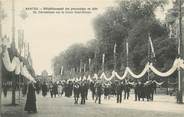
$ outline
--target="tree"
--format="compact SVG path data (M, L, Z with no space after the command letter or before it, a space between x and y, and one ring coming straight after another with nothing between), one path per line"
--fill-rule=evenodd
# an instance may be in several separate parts
M111 71L114 69L113 64L114 59L113 55L114 55L113 51L115 43L117 44L116 50L117 62L117 71L121 71L125 69L126 65L126 57L127 59L126 50L126 42L128 39L129 47L129 67L136 73L140 73L148 61L148 43L149 45L148 36L148 32L151 36L154 47L156 56L156 60L155 64L158 69L164 71L169 69L177 55L176 53L177 49L177 44L176 40L168 38L169 30L167 26L158 20L155 16L155 10L159 7L164 7L165 4L167 4L167 0L134 0L130 1L119 1L119 6L110 8L104 13L96 17L93 24L95 32L96 39L92 40L93 41L88 42L86 46L81 44L75 44L70 47L64 52L63 52L58 56L53 59L53 63L54 69L58 74L56 65L63 66L67 72L72 68L79 68L82 59L83 64L88 62L88 58L91 58L93 61L93 69L96 69L95 72L101 72L102 56L105 52L105 68L107 71Z

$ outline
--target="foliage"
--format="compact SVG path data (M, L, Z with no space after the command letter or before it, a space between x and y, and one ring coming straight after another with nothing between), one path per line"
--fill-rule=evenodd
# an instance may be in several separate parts
M119 6L110 8L104 13L95 18L93 25L95 31L96 39L90 41L87 45L79 44L75 44L70 47L65 51L60 53L61 54L53 59L53 66L55 74L57 75L60 73L58 69L60 70L62 65L66 71L70 71L72 68L76 68L75 73L78 73L80 68L81 64L88 64L88 59L91 58L92 60L92 70L89 72L97 72L101 71L102 59L102 54L105 53L105 70L112 71L114 67L114 55L113 51L115 43L117 44L116 51L116 55L117 71L123 71L126 66L126 57L127 59L126 50L126 42L128 39L129 47L129 66L135 73L139 73L143 69L145 65L148 61L148 46L149 48L148 34L152 35L151 36L155 51L156 57L156 62L154 63L159 69L163 70L167 70L172 64L177 55L177 44L176 40L168 38L169 29L161 22L156 18L154 12L159 7L163 7L169 1L165 0L131 0L129 1L119 1Z

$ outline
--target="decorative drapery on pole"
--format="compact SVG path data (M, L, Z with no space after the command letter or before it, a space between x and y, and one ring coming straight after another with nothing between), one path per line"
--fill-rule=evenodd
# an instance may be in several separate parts
M16 1L12 0L12 45L15 46L15 2ZM15 93L16 83L15 79L16 81L15 76L12 72L12 105L15 105L16 104L15 100L15 96L16 94ZM15 53L15 49L14 51L15 47L12 47L12 48Z
M102 70L104 73L105 67L105 54L103 52L102 57Z
M91 72L91 58L88 59L88 64L89 72Z
M117 65L117 61L116 58L117 60L116 53L117 44L115 42L114 47L113 53L114 59L114 70L116 70Z

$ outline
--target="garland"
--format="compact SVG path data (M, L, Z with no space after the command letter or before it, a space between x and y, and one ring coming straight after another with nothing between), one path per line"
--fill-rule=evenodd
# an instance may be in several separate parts
M123 76L120 76L116 71L112 71L112 75L109 77L106 76L105 72L104 72L99 76L95 73L93 77L95 79L104 79L108 81L109 81L116 77L120 80L122 80L126 78L129 73L133 78L137 78L138 79L142 77L150 70L157 75L163 77L167 77L173 74L176 70L181 68L184 69L184 60L180 58L179 58L175 59L175 60L172 66L168 71L164 72L162 72L158 70L154 67L152 63L148 63L146 64L144 69L143 70L140 74L136 74L132 72L132 70L128 67L127 66L124 72ZM157 81L153 81L158 85L161 85L165 82L158 83ZM82 80L81 78L80 80Z
M13 62L11 62L8 51L6 48L4 54L3 52L3 57L2 59L5 67L7 71L12 72L14 71L16 75L22 74L20 75L22 75L26 78L31 81L36 82L33 77L32 77L28 71L26 66L22 64L24 63L22 62L21 62L19 58L15 56L15 58L14 56L12 61Z

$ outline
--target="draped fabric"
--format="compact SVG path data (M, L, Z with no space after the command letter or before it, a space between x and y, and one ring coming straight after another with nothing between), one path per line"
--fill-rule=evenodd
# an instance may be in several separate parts
M85 77L87 76L83 76L83 80L82 78L83 81L88 79Z
M176 59L177 61L178 62L174 64L177 64L177 66L183 69L184 69L184 60L180 58Z
M3 59L2 57L4 65L7 70L11 72L13 72L15 70L16 66L18 63L18 58L16 57L14 57L11 63L10 57L8 51L9 50L5 50L5 52L3 54Z
M83 78L79 77L79 81L83 80L81 79Z
M106 76L105 72L104 72L99 76L95 73L93 77L93 78L98 79L98 78L102 79L103 78L108 81L109 81L116 77L117 78L120 80L122 80L126 78L129 73L133 78L138 78L136 79L143 77L149 70L153 72L155 74L162 77L167 77L173 74L176 70L181 68L184 69L184 60L180 58L179 58L175 59L175 60L172 66L168 71L164 72L162 72L157 69L153 66L153 64L148 62L145 66L145 67L141 73L140 74L136 74L132 72L132 70L128 67L127 66L124 72L123 76L120 76L116 71L112 71L112 75L109 77ZM158 85L161 85L165 82L158 83L157 81L153 81Z
M91 76L89 74L87 80L92 81Z
M162 85L164 82L164 81L159 83L159 81L158 83L155 79L153 82L154 82L158 85Z
M112 80L115 76L115 71L113 71L111 76L108 78L107 77L104 72L101 74L100 79L104 78L104 79L108 81Z
M126 68L124 73L123 76L118 75L118 74L119 73L115 72L116 77L121 80L125 79L128 73L128 69Z
M176 59L173 64L173 65L169 70L165 72L161 72L154 67L153 66L151 62L150 67L150 69L157 75L162 77L166 77L169 76L174 73L177 69L178 68L179 68L178 64L179 66L178 61L179 63L178 59Z
M99 76L96 74L95 73L93 78L98 79L98 78L107 80L108 81L109 81L116 77L117 78L121 80L125 79L129 73L133 78L138 78L136 79L143 77L148 71L149 70L153 72L155 74L162 77L167 77L171 75L178 69L184 69L184 60L180 58L176 58L172 66L168 71L164 72L162 72L157 69L153 66L153 64L148 62L145 66L145 67L140 74L136 74L128 67L127 66L124 72L123 76L120 76L116 71L112 71L112 75L109 77L106 76L105 72L104 72ZM3 54L3 58L2 58L4 65L7 70L7 71L11 72L15 72L16 75L20 74L22 75L29 80L35 82L34 78L32 77L27 69L28 68L24 65L23 64L18 57L14 56L11 62L10 58L7 48ZM81 77L77 80L91 80L90 75L89 75L87 79L86 76ZM159 86L159 83L155 81L153 82L157 83Z
M93 78L98 79L98 75L95 73L93 77Z
M34 78L32 77L27 69L27 68L24 64L23 66L23 62L21 62L19 58L15 56L13 58L11 62L10 58L7 48L3 54L3 59L2 57L3 63L7 71L12 72L14 71L16 75L20 74L22 75L29 80L35 82Z
M127 68L128 72L132 77L136 78L140 78L144 76L149 69L149 63L147 63L145 67L141 73L137 75L133 73L129 67Z

